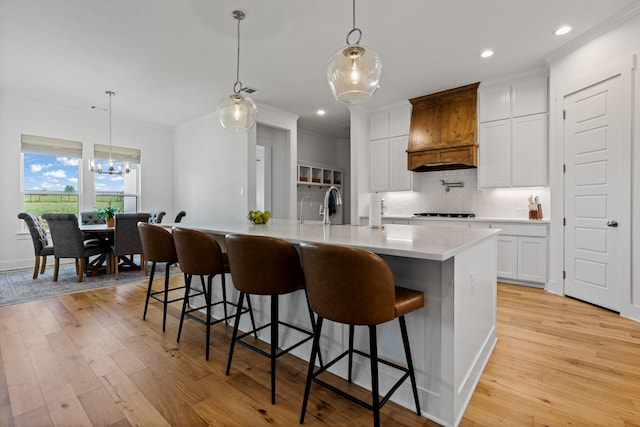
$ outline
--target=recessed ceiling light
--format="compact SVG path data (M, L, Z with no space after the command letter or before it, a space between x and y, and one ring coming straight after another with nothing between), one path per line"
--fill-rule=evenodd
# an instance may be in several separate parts
M479 55L483 58L488 58L494 55L494 52L491 50L485 50Z
M323 109L318 109L316 112L317 115L320 116L324 116L326 113L327 112Z
M572 27L568 26L563 26L559 28L553 33L556 35L563 35L569 33L572 29Z

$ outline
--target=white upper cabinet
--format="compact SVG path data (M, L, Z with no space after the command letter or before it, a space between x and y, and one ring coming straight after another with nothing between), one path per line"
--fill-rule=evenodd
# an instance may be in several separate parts
M478 183L480 188L526 187L547 185L547 97L547 75L531 77L490 85L481 85L478 91L479 107L479 152Z
M491 121L511 118L511 86L508 82L503 84L498 84L486 87L480 87L479 91L478 102L479 120L481 123Z
M370 120L370 192L407 191L413 189L413 173L407 169L407 149L411 115L411 104L407 104L371 113Z
M547 78L546 75L516 81L512 83L511 88L512 109L511 113L512 117L519 117L523 116L543 113L547 112L547 95L548 91L547 86Z

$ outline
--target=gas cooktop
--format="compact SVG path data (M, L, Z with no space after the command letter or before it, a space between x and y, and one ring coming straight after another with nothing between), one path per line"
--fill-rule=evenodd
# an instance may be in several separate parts
M427 212L423 213L414 213L414 216L423 217L438 217L459 218L474 218L476 214L472 213L436 213Z

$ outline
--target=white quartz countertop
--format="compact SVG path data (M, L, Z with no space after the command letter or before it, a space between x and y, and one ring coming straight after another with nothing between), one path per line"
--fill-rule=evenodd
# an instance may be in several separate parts
M219 221L208 223L164 223L159 225L169 227L173 226L195 229L219 235L237 233L253 235L270 236L284 239L293 243L314 242L361 248L379 254L440 261L446 260L482 241L492 238L500 232L495 229L450 227L433 225L386 225L381 229L371 229L365 226L341 225L324 225L319 221L306 221L302 224L295 220L272 219L267 225L253 225L246 220L232 221Z

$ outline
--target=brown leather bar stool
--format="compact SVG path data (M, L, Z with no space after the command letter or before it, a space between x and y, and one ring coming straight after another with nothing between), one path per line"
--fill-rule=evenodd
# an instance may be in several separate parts
M227 305L238 308L237 304L227 301L225 275L230 272L227 256L221 249L218 243L213 236L199 231L180 228L174 228L172 233L180 267L185 275L185 294L177 339L179 343L185 316L194 320L206 326L206 360L209 360L210 340L210 330L211 326L223 321L228 324L228 319L235 317L235 313L229 316L227 309ZM212 302L212 286L213 278L217 275L221 275L222 299L216 302ZM224 317L218 319L212 318L212 308L218 305L223 305ZM189 308L191 297L203 296L205 301L204 305ZM200 276L201 290L192 290L191 284L193 276ZM249 297L247 296L248 309L243 309L243 313L249 311L253 328L255 331L255 325ZM206 312L205 318L201 315L203 308ZM207 282L205 286L204 276L207 276Z
M176 263L178 259L173 239L172 233L161 226L140 222L138 228L142 245L145 262L152 262L144 311L143 320L146 319L147 310L150 298L157 300L163 304L163 332L166 328L166 322L167 308L168 304L185 299L183 294L177 298L169 299L169 293L175 291L180 290L185 288L185 286L170 287L170 268L172 264ZM153 282L156 265L158 262L165 263L165 278L163 290L157 291L152 291Z
M419 402L405 319L405 315L424 306L424 296L422 292L395 286L392 273L384 260L375 254L361 249L314 243L300 244L300 250L305 280L310 303L313 310L318 316L301 413L300 424L304 421L311 383L313 381L362 406L373 411L374 425L380 426L380 409L400 386L406 378L410 378L416 406L416 413L420 415ZM369 358L371 363L372 387L372 403L365 402L317 377L344 357L348 356L348 381L351 382L352 358L354 353ZM319 341L324 318L349 326L349 348L343 353L314 372L314 363L319 350ZM407 363L406 367L378 358L377 351L376 326L398 317ZM384 397L380 399L378 381L378 362L405 372ZM353 348L354 325L369 326L370 354Z
M241 306L245 295L253 294L270 296L270 323L238 336L238 329L241 312L237 312L234 325L226 373L229 376L235 344L240 344L270 359L271 363L271 402L275 404L276 359L294 349L313 338L314 333L278 319L278 297L299 290L305 290L305 297L313 330L315 330L315 317L308 303L299 256L295 247L286 241L272 237L239 235L227 235L226 244L232 277L234 285L240 292L238 305ZM285 349L278 351L278 328L279 324L288 327L308 335L308 336ZM270 352L265 351L243 340L246 336L266 328L270 328Z

